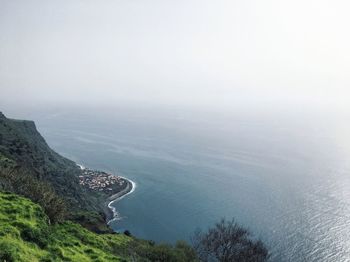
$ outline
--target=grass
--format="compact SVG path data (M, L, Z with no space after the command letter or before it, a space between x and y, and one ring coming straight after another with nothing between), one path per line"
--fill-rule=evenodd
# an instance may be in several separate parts
M133 239L123 235L111 234L99 235L89 231L81 226L71 222L66 222L62 224L50 225L47 217L40 206L25 198L9 193L0 192L0 261L101 261L129 261L128 254L123 254L129 243ZM116 254L117 252L122 254L122 256Z
M79 224L68 221L58 224L51 225L48 218L40 206L23 197L10 193L0 191L0 261L29 261L33 262L38 261L42 262L47 261L97 261L101 262L114 261L168 261L172 262L185 261L196 261L196 257L193 250L185 243L178 243L175 247L170 245L161 244L157 245L150 241L142 240L122 234L97 234L84 228Z

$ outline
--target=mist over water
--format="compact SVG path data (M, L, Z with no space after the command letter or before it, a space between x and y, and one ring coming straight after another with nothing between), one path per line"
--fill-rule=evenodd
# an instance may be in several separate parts
M136 191L114 204L122 219L111 224L115 230L128 229L136 236L157 241L174 242L179 239L188 239L197 227L205 228L223 217L234 218L266 243L272 253L271 261L350 261L350 66L349 1L341 0L304 1L257 0L237 1L224 0L162 1L76 1L0 0L0 110L9 117L35 120L39 130L52 148L67 157L87 167L109 171L131 179L138 184Z
M321 113L315 114L277 112L271 113L227 113L193 112L182 110L132 110L123 108L114 111L62 110L33 113L29 116L36 121L38 129L46 139L49 145L60 153L88 167L114 172L134 180L138 186L135 192L115 204L122 219L112 224L115 230L129 229L136 236L157 241L174 242L179 239L188 239L197 227L205 228L222 217L235 217L238 222L247 227L267 244L272 253L272 261L344 261L350 258L350 122L348 117Z

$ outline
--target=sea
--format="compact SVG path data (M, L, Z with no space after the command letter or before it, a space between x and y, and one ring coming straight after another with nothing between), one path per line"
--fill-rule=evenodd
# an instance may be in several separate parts
M6 112L8 116L35 120L38 129L51 147L61 154L89 168L107 171L133 180L136 184L135 191L113 205L118 212L118 217L110 224L115 231L128 230L137 237L174 244L178 240L190 241L194 231L198 229L206 230L222 218L229 220L233 218L236 222L249 229L253 237L261 239L269 249L272 261L350 261L350 118L348 114L317 110L290 109L278 110L213 110L166 107L115 107L101 108L55 108L42 110Z

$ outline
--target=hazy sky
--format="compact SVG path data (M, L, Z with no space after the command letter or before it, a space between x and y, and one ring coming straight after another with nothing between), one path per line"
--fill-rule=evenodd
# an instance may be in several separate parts
M230 0L226 1L214 0L167 0L119 0L91 1L85 0L33 1L0 0L0 100L15 103L26 101L33 103L38 101L99 104L125 101L147 103L211 105L230 105L238 103L287 103L294 104L305 103L346 105L350 97L350 2L343 0L295 0L291 1L275 0Z

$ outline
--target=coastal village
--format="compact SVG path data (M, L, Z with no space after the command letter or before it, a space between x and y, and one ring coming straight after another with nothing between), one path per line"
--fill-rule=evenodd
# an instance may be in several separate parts
M109 194L123 190L127 185L127 181L124 179L118 176L106 173L106 172L88 169L89 168L84 168L83 170L82 168L82 173L79 177L79 184L90 189L91 190L103 192Z

